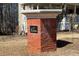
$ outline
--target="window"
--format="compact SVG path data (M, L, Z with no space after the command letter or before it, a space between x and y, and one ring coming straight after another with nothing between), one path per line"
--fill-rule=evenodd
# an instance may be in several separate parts
M24 5L23 9L31 9L29 10L36 9L61 9L62 7L62 5L60 4L53 4L43 3L39 3L37 4L28 4Z
M39 7L39 9L61 9L62 8L61 4L40 4Z

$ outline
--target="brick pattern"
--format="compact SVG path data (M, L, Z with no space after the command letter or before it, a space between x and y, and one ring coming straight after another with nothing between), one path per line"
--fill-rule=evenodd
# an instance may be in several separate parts
M28 38L28 53L31 54L36 53L40 53L44 51L56 50L56 19L42 19L36 18L38 19L31 19L31 18L27 20L27 22L28 28L27 26L28 32L27 36ZM31 24L33 26L38 26L38 33L32 33L30 32L30 28Z
M56 50L56 19L42 19L42 23L41 34L42 32L41 36L42 40L41 38L41 43L42 51L45 51Z
M28 35L27 33L28 41L28 46L27 44L28 52L29 54L38 53L42 52L41 51L41 39L40 41L41 37L41 36L40 32L41 34L40 30L40 26L41 22L40 24L40 19L28 19L27 22L27 27ZM38 26L38 33L31 33L30 30L30 26Z

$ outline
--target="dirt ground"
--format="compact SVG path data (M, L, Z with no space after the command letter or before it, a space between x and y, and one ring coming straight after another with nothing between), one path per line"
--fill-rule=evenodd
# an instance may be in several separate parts
M26 55L26 42L25 38L27 37L21 36L16 36L18 35L14 36L13 35L11 36L0 36L0 55L8 56L6 55L12 56L10 55L15 56L17 56L22 55L20 56L25 55Z
M57 33L57 50L55 51L48 52L44 52L40 54L32 54L35 56L36 55L40 56L38 55L43 56L45 55L46 56L65 56L63 55L67 56L72 55L70 56L74 55L73 56L79 55L79 33L72 32L74 33L70 32L59 32L61 33ZM26 36L25 36L12 35L8 36L0 36L0 55L3 56L1 55L6 56L28 56L29 54L27 52L27 40Z

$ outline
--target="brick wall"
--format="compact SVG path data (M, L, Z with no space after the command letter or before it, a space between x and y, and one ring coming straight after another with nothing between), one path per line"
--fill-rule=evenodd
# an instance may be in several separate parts
M42 50L40 51L45 51L56 50L56 19L42 19L41 22L42 20L41 33L41 46Z
M28 53L32 54L33 53L39 53L45 51L56 50L56 19L42 19L38 18L34 19L35 18L31 19L31 18L27 20L27 27L28 35L27 33L28 41L28 46L27 44L28 48ZM38 28L37 33L31 33L30 30L30 26L37 26Z

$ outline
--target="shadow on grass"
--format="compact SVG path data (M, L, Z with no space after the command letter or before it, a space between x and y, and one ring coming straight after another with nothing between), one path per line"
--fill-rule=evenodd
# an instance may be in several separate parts
M62 40L57 40L57 48L61 48L64 47L69 44L71 44L73 43L68 41Z

